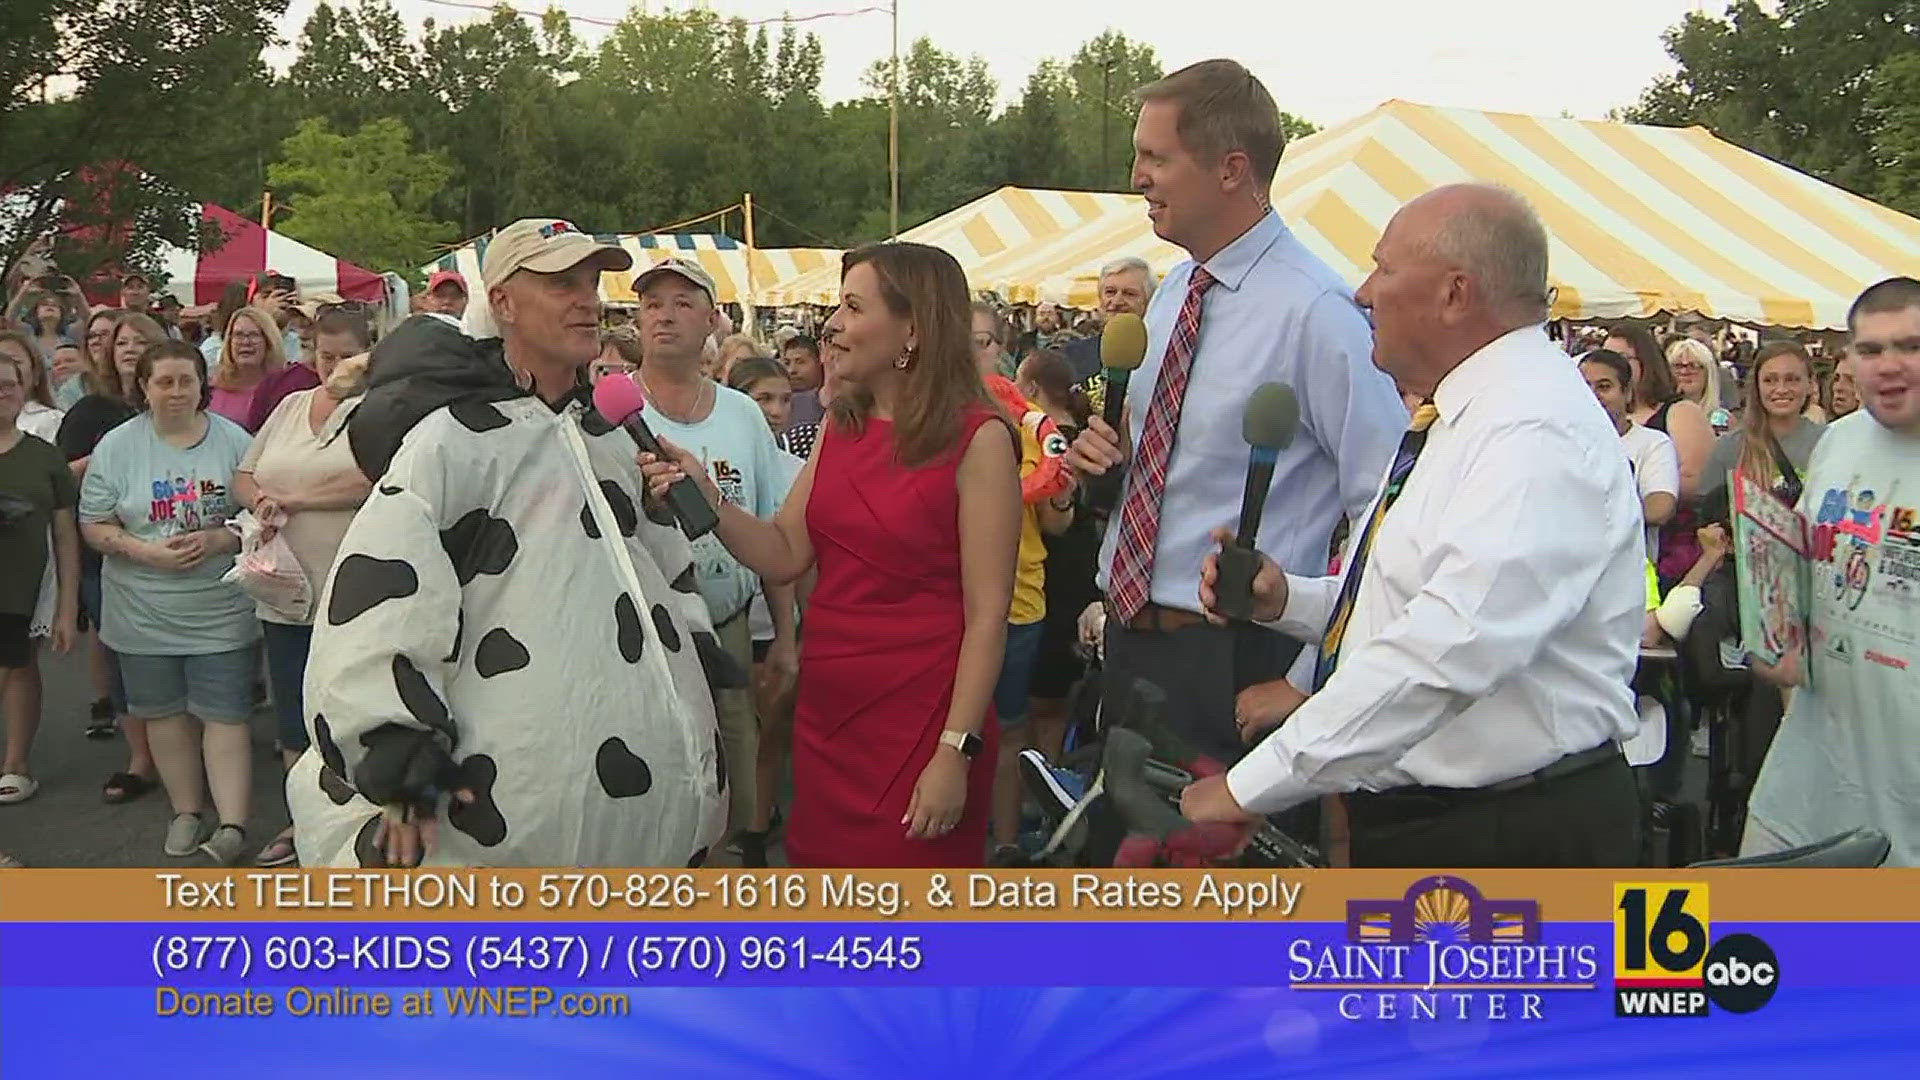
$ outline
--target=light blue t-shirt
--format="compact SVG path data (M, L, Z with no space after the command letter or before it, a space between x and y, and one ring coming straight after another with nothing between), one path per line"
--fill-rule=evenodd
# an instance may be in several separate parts
M715 385L716 398L709 416L695 425L683 425L664 416L648 401L644 416L651 431L691 452L705 464L726 500L762 519L770 519L782 504L794 476L780 461L782 454L758 405L744 393ZM734 558L711 532L693 543L698 586L716 626L742 613L759 587L758 577Z
M91 458L81 492L80 519L84 522L116 521L137 540L156 543L196 530L220 527L238 512L228 487L252 440L242 427L209 411L207 434L193 447L179 448L156 436L150 413L142 413L103 436ZM103 559L101 641L116 652L137 655L192 656L234 651L255 642L260 634L253 601L237 587L220 581L234 560L225 554L210 557L191 570L179 572L154 569L118 555Z

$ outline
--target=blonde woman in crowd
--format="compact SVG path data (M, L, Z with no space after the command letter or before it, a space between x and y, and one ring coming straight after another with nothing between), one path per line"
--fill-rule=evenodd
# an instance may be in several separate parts
M1720 367L1707 344L1690 337L1683 337L1670 342L1665 350L1668 364L1676 389L1684 400L1692 402L1703 410L1716 433L1724 432L1731 424L1731 415L1720 405L1723 400Z
M1805 413L1817 390L1811 359L1797 343L1779 340L1760 347L1747 381L1741 425L1716 443L1703 490L1713 491L1728 483L1728 474L1737 468L1782 496L1790 505L1799 499L1802 475L1808 467L1815 446L1825 432L1825 426L1808 418Z
M284 348L283 335L273 314L262 306L246 306L234 312L223 333L223 344L212 378L211 411L253 432L258 426L252 419L264 410L268 412L293 391L315 387L320 381L313 369L290 363Z
M741 360L763 355L758 345L750 335L743 333L733 333L719 341L718 372L716 378L720 381L730 383L733 365Z
M232 486L236 504L248 508L272 535L283 537L307 577L311 602L318 603L344 533L372 486L356 464L343 431L364 390L370 335L365 320L356 313L333 311L320 315L314 324L315 364L323 386L289 393L267 419L235 473ZM283 766L289 769L309 745L302 691L315 611L281 610L260 602L255 609L261 625ZM296 861L293 828L289 826L256 856L259 866L280 866Z

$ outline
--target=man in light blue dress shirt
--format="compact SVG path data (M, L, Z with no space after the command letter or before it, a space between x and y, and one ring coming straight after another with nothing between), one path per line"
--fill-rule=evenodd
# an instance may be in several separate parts
M1216 281L1201 301L1198 338L1161 497L1146 609L1127 621L1109 617L1105 632L1105 697L1112 702L1138 678L1163 688L1174 706L1170 721L1200 748L1226 761L1243 752L1234 721L1235 696L1248 686L1285 676L1301 654L1302 642L1252 626L1214 628L1198 612L1201 565L1214 548L1209 533L1237 522L1250 451L1241 434L1243 408L1256 387L1274 381L1291 384L1300 404L1300 431L1278 461L1260 525L1258 548L1290 571L1325 575L1336 523L1365 513L1405 426L1408 413L1391 380L1373 365L1371 327L1343 280L1301 242L1268 206L1268 193L1283 147L1277 108L1260 82L1237 63L1218 59L1191 66L1143 89L1135 140L1134 186L1145 195L1156 234L1191 253L1156 290L1147 312L1148 358L1129 383L1124 434L1095 419L1068 456L1082 474L1096 475L1127 463L1137 445L1195 269L1203 265ZM1117 513L1100 552L1100 586L1110 594L1121 530Z

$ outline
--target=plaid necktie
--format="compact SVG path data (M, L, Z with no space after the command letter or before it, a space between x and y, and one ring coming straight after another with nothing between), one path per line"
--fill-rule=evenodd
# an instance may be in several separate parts
M1365 526L1351 549L1341 588L1322 640L1315 671L1313 689L1317 691L1325 686L1337 666L1340 647L1356 601L1359 586L1370 551L1371 542L1388 510L1397 499L1424 446L1429 428L1438 415L1437 409L1429 399L1417 407L1391 466L1384 490Z
M1133 460L1120 515L1120 530L1108 595L1122 624L1130 621L1146 608L1160 522L1161 500L1198 338L1203 296L1217 281L1204 267L1196 267L1164 358L1146 416L1141 441Z

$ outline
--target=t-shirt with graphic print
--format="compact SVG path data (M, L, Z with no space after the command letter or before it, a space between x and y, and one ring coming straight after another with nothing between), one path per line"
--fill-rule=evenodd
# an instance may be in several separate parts
M153 544L197 530L220 528L238 512L228 486L252 439L238 424L208 411L206 434L191 447L177 447L156 434L150 413L143 413L106 434L93 452L81 491L80 516L82 523L116 521L136 539ZM259 639L253 601L236 586L220 580L233 563L232 555L214 554L187 571L160 570L117 555L103 560L101 642L125 654L179 656L207 655L240 649Z
M643 416L654 434L683 448L705 463L725 499L763 520L772 518L783 502L792 478L778 460L780 452L761 409L748 395L716 384L714 403L707 417L692 425L675 422L656 409L649 397ZM758 576L738 562L712 532L693 542L697 584L716 627L743 613L759 587Z
M1920 712L1912 704L1920 695L1920 438L1888 431L1863 410L1830 424L1812 454L1800 507L1809 525L1812 566L1808 685L1796 689L1750 800L1751 818L1793 845L1810 843L1857 826L1870 826L1887 833L1893 844L1888 865L1920 866Z

